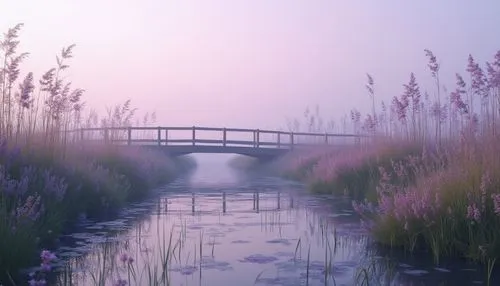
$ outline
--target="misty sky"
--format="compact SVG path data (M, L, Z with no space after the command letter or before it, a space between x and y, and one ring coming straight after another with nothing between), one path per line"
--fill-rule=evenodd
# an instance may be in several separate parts
M0 29L2 33L19 22L25 23L21 36L20 50L32 53L23 65L23 74L30 70L35 72L37 77L55 64L55 55L64 46L75 43L74 57L68 76L76 86L86 89L85 100L88 106L103 112L105 106L121 103L130 98L134 106L143 112L156 111L159 126L198 125L224 127L275 128L284 127L286 118L301 117L306 107L318 104L325 119L341 117L355 107L365 112L370 110L371 102L364 86L367 72L375 78L377 101L389 99L401 93L411 71L415 72L423 90L434 91L423 49L432 49L442 64L442 79L449 89L454 88L454 73L464 71L468 54L472 53L481 64L490 59L500 47L500 1L430 0L411 1L397 0L360 1L307 0L201 0L197 1L179 0L84 0L0 0Z

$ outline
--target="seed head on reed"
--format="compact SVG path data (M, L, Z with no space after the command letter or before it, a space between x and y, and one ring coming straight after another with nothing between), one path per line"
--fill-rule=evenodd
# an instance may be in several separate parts
M428 66L431 71L433 77L436 77L438 72L439 72L440 65L438 64L436 56L433 53L433 52L428 49L424 49L424 51L426 55L427 58L428 56Z

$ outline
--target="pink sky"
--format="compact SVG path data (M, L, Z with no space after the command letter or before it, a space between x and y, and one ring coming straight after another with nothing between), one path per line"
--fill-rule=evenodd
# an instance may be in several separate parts
M0 0L0 29L2 33L19 22L25 23L21 36L20 50L32 53L23 66L24 71L33 70L37 76L55 64L55 55L64 46L75 43L74 57L68 76L76 85L87 90L85 98L89 106L103 112L105 106L121 103L128 99L142 112L156 111L158 125L193 125L262 128L284 127L286 118L300 117L307 106L319 104L324 117L337 119L355 107L365 112L370 110L370 101L365 89L366 71L375 78L378 101L387 100L401 93L411 71L415 72L423 90L433 91L423 49L431 48L441 61L444 82L452 89L454 73L464 71L468 53L472 53L481 64L490 59L500 47L500 38L494 34L500 23L500 1L488 0L477 2L463 0L421 1L382 0L378 1L344 1L254 0L250 1L228 0L172 1L148 0L138 1L85 0Z

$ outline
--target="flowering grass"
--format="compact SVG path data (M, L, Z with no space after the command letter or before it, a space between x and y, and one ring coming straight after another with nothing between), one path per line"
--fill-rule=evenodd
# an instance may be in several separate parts
M393 160L399 158L403 158L407 155L417 153L419 149L418 147L410 144L395 144L387 143L360 147L351 147L339 150L334 148L326 148L309 153L291 153L287 155L290 158L281 159L287 162L285 165L284 174L287 177L304 181L309 184L311 191L323 193L331 193L341 195L348 195L355 198L368 198L375 200L375 188L379 179L379 174L378 170L379 166L390 166Z
M21 150L4 145L0 150L0 183L2 190L0 194L0 233L2 240L0 247L0 276L3 282L9 276L15 276L20 268L28 266L33 262L38 249L43 246L48 246L73 222L80 217L98 217L112 215L129 201L140 199L148 195L151 189L172 179L176 174L176 162L166 156L153 151L131 150L127 152L109 147L94 147L90 150L81 149L77 152L68 152L64 159L58 159L45 155L42 150ZM12 248L20 251L13 252Z
M429 69L436 84L435 100L426 93L422 94L415 74L411 73L408 84L404 84L402 94L393 98L389 106L383 103L378 114L373 104L372 113L362 122L360 112L355 109L350 113L354 132L371 134L374 138L372 144L362 149L305 154L285 171L293 177L311 182L311 190L341 193L345 190L354 199L353 206L363 218L363 222L379 244L393 248L400 248L410 252L426 252L432 254L437 264L442 256L460 257L487 264L490 273L500 253L500 126L500 50L483 70L470 54L467 58L466 70L470 83L460 73L455 74L457 88L448 94L441 86L437 57L429 50L425 50ZM375 97L373 76L368 75L367 89L371 98ZM378 138L386 138L383 143Z
M192 167L192 162L187 159L171 159L159 151L128 148L126 150L104 145L87 145L83 142L69 142L66 130L99 125L96 114L91 112L87 121L82 120L84 90L72 86L64 72L69 69L69 62L73 56L74 44L64 48L57 57L56 65L49 69L36 80L36 76L30 71L21 79L21 64L29 53L18 53L19 35L23 25L19 24L5 32L0 40L0 246L0 284L9 285L22 280L19 275L19 270L36 262L37 254L43 248L50 248L62 232L80 217L99 217L113 214L128 202L146 197L152 188L168 181L179 171ZM130 101L109 111L108 117L101 120L100 126L130 126L135 110L130 108ZM48 263L52 256L42 255L43 263Z
M401 165L401 171L381 171L386 179L381 181L378 190L378 200L376 205L354 203L356 209L363 217L377 241L384 245L395 247L401 247L410 252L429 251L438 263L441 256L457 256L486 263L495 260L500 254L500 171L500 148L494 142L499 138L478 138L477 141L468 143L477 148L462 149L453 149L440 158L431 158L423 156L414 162ZM418 175L415 183L406 185L387 183L388 179L395 177L405 178L410 171ZM444 159L447 163L443 164Z

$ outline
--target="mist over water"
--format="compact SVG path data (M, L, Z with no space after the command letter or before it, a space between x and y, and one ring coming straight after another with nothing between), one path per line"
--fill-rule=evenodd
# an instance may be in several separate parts
M246 176L237 170L232 168L227 164L237 155L231 154L197 154L192 156L197 160L197 169L190 175L188 183L191 188L223 188L231 186L235 186L245 180Z

